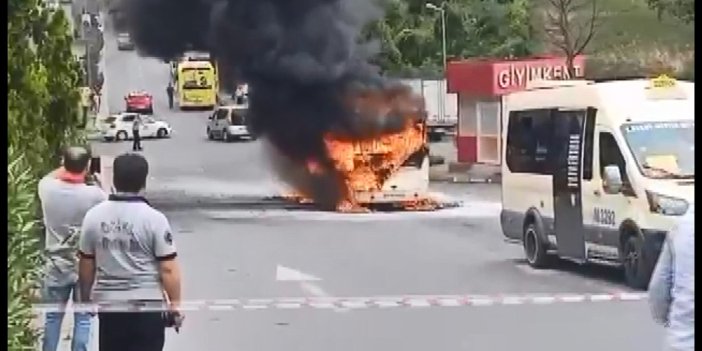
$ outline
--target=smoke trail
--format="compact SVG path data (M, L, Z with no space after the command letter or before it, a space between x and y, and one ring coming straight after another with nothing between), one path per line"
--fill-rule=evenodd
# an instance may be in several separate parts
M288 159L289 163L279 162L286 180L306 191L320 201L334 203L342 194L338 194L340 175L336 173L323 143L323 135L330 130L356 138L376 134L398 126L393 116L382 118L359 118L350 101L350 97L371 90L384 89L387 84L368 60L375 52L375 44L360 41L361 31L367 23L382 16L382 12L374 0L123 0L131 35L140 53L164 59L171 59L188 50L205 50L212 53L220 66L226 66L234 79L249 83L250 126L255 132L268 138L281 156ZM316 160L323 171L324 180L299 170L292 172L290 165L303 165L309 160Z

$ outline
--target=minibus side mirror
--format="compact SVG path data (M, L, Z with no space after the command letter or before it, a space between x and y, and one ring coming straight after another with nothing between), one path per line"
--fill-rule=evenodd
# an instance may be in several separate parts
M623 184L621 173L619 167L616 165L607 165L604 169L603 179L604 181L604 191L608 194L616 194L621 192Z

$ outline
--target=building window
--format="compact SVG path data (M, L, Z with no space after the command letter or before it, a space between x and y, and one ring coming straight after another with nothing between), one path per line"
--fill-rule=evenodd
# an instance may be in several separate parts
M549 162L549 146L551 142L554 126L553 121L553 117L550 109L533 109L535 110L512 111L509 116L507 141L506 146L506 163L511 172L516 173L552 174L552 169Z
M459 110L458 134L461 136L476 136L478 132L477 119L476 104L475 100L464 96L461 96L459 101L460 105Z
M478 134L478 162L495 163L499 163L500 133L500 103L497 101L482 101L477 103L477 109L479 127Z

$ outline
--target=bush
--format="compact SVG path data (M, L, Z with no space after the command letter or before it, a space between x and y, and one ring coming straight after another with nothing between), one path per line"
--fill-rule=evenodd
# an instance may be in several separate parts
M36 193L37 180L51 169L57 166L61 148L68 144L74 144L83 139L83 131L79 130L78 105L79 67L71 51L72 40L63 11L44 10L40 0L8 0L8 108L7 112L8 148L8 350L36 350L39 333L36 328L32 305L36 288L40 283L41 256L40 243L41 237L38 222L40 214Z
M25 158L23 153L18 152L16 148L11 146L8 151L8 298L8 350L35 350L39 334L33 328L32 323L34 316L32 309L33 293L36 289L41 263L38 228L36 218L37 205L36 200L36 179L33 175L34 171Z

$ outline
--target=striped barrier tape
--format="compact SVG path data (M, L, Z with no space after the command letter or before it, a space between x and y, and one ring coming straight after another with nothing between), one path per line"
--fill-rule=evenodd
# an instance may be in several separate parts
M398 308L407 307L411 308L432 307L461 307L507 305L541 305L562 303L627 301L638 301L646 299L646 293L635 293L621 292L617 293L587 294L517 295L482 296L472 295L402 296L305 298L244 299L195 300L182 302L180 310L185 311L221 311L244 310L283 309L326 309L343 310L381 308ZM167 306L162 302L120 302L92 304L75 304L67 306L56 304L36 304L33 309L37 312L59 312L63 311L84 312L153 312L166 310Z

